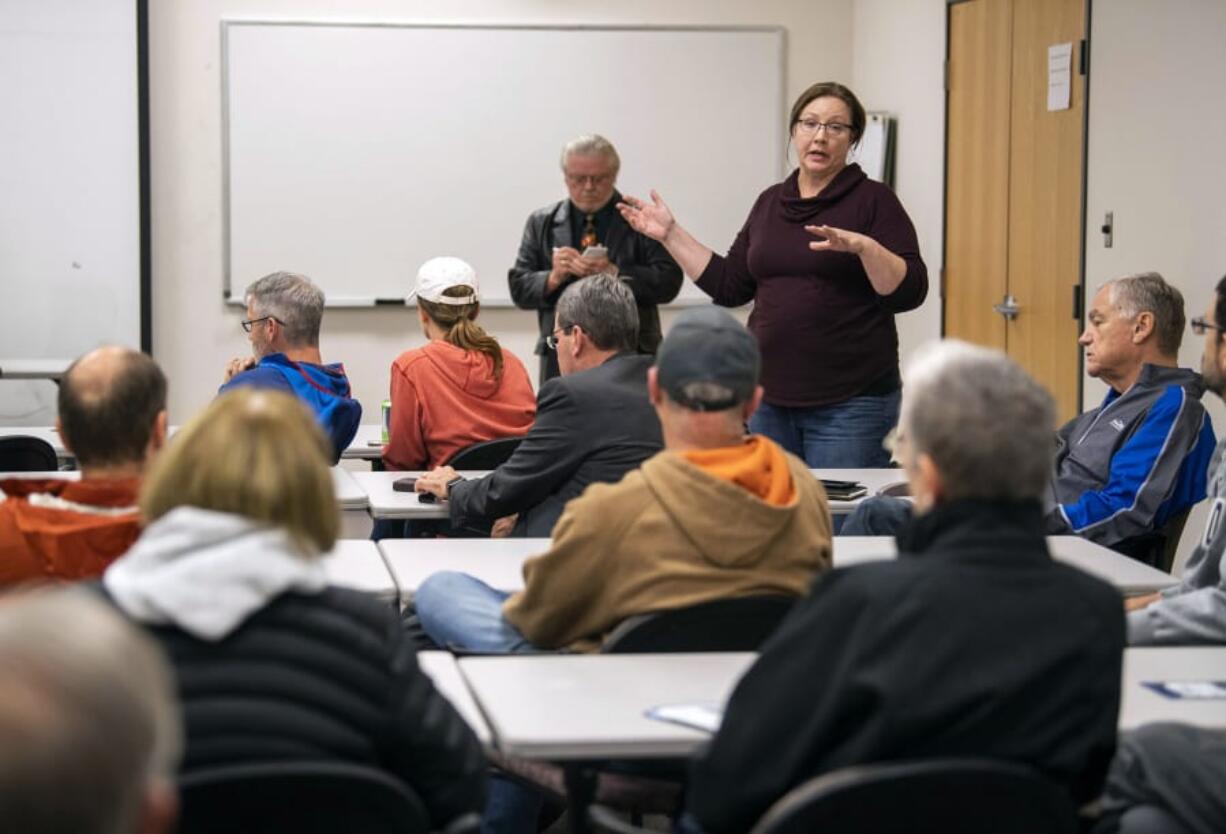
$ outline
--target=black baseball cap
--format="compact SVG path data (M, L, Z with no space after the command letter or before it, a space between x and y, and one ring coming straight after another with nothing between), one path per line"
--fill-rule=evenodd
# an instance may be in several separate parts
M678 316L658 349L656 364L658 383L672 401L688 409L698 411L719 411L729 409L751 399L758 384L760 365L760 356L756 338L728 312L716 306L705 306L687 310Z

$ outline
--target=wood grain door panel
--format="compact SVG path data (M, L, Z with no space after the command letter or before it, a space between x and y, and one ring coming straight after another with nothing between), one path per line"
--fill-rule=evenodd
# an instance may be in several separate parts
M1085 33L1084 0L1028 0L1013 3L1013 32L1008 273L1009 287L1023 311L1009 326L1008 353L1054 393L1062 422L1079 412L1080 350L1076 343L1081 323L1074 316L1074 295L1081 282L1083 148L1085 80L1078 72L1078 46ZM1047 111L1048 46L1063 43L1074 44L1071 105L1068 110Z
M944 334L1001 350L1006 349L1006 319L992 311L992 306L1002 300L1007 290L1009 189L1011 38L1012 19L1011 0L978 0L950 6L950 28L944 288Z

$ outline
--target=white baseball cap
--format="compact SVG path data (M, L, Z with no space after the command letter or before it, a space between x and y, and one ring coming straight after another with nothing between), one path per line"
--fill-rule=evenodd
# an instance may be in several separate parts
M430 259L419 268L414 289L408 294L408 301L416 297L431 302L454 306L461 306L476 303L479 299L479 287L475 270L466 262L458 258L445 256ZM452 296L444 295L444 291L457 286L467 287L471 289L470 293L463 296Z

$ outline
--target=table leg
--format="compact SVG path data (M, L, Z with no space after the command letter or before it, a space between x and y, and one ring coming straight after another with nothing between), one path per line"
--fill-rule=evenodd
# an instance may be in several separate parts
M594 798L597 776L595 769L583 762L575 762L564 765L564 777L567 794L568 829L571 834L588 834L591 830L588 817L588 810Z

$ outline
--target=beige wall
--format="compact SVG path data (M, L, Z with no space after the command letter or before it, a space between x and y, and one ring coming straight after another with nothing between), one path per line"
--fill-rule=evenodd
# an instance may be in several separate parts
M895 190L915 225L922 255L928 268L930 285L929 296L920 308L896 318L902 363L916 346L941 335L940 273L943 241L944 129L945 96L944 79L946 1L934 0L855 0L853 19L853 56L851 84L867 109L888 111L898 118L895 166Z
M238 309L223 304L220 60L219 23L224 18L358 21L722 25L749 24L779 25L787 29L788 95L793 96L815 79L847 79L852 71L853 0L761 0L752 4L730 0L674 0L668 3L628 0L618 3L562 3L543 0L472 0L463 4L400 0L350 0L344 3L315 0L159 0L150 4L154 353L171 379L171 421L182 423L213 396L227 358L247 352ZM388 367L398 352L422 343L410 309L335 310L326 313L322 348L326 361L344 361L369 419L376 419L378 404L386 395ZM490 309L483 312L483 324L534 368L535 314L518 310ZM525 216L535 205L509 208ZM507 261L512 262L515 242L508 242ZM709 241L720 251L732 241ZM506 280L502 274L482 280Z
M1226 57L1221 48L1221 33L1226 30L1226 5L1217 0L1169 0L1157 16L1148 0L1118 0L1093 6L1087 180L1086 279L1090 299L1103 281L1128 273L1156 270L1183 292L1189 318L1205 314L1217 282L1226 271L1226 168L1220 160L1226 144L1226 110L1222 106L1220 83L1226 76ZM1203 529L1209 506L1205 501L1190 514L1176 564L1182 564ZM1179 356L1180 365L1199 369L1205 341L1186 330ZM1220 398L1209 393L1203 398L1220 439L1226 430L1226 411ZM1108 389L1100 381L1086 378L1083 406L1097 407ZM1106 248L1099 227L1106 211L1115 213L1114 246Z

